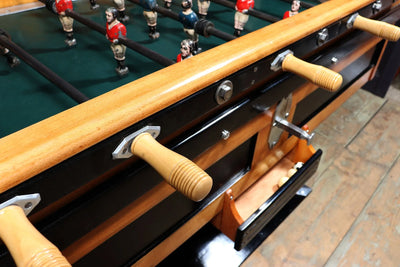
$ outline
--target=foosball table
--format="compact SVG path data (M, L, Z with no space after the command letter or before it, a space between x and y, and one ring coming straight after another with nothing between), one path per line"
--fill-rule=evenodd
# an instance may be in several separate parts
M208 225L231 240L231 250L238 251L245 249L260 232L299 191L307 195L311 189L304 186L317 169L323 151L312 146L313 130L355 92L365 86L376 92L399 67L398 52L400 0L356 0L302 1L299 13L282 19L286 11L291 9L292 1L258 1L243 13L249 18L240 33L234 28L235 2L226 0L211 1L207 14L199 17L194 26L200 49L192 56L176 63L181 41L186 38L179 16L181 1L173 1L167 8L161 0L149 10L157 14L157 37L149 33L142 13L149 9L144 1L126 0L125 14L131 19L124 22L128 34L117 41L127 47L125 61L130 73L120 77L114 71L115 63L106 36L106 19L104 13L113 4L111 0L99 0L96 11L90 8L89 1L76 0L66 14L74 19L74 36L77 44L73 47L65 46L63 30L54 10L55 0L9 0L0 7L7 10L0 18L0 48L13 54L17 64L11 68L5 63L0 66L2 105L0 120L0 235L2 241L0 266L133 266L153 266L161 264L173 253L185 246L185 242ZM22 4L35 6L21 12L13 12ZM199 14L196 0L191 6Z

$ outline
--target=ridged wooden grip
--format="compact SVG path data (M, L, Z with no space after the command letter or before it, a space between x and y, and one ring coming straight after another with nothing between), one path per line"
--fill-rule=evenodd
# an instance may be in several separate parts
M18 206L12 205L0 210L0 237L8 248L17 266L30 267L48 267L52 266L57 267L71 266L71 265L56 247L41 234L30 222L25 215L24 211Z
M188 159L165 147L160 144L148 133L143 133L135 137L131 146L131 152L144 160L157 170L166 181L180 192L189 198L194 201L199 201L205 198L210 191L213 183L212 178L194 163Z
M369 19L358 15L355 19L353 23L353 27L370 33L387 40L395 42L399 40L400 36L400 28L394 25L385 22Z
M297 58L291 54L287 54L282 63L282 70L291 72L296 74L306 79L324 89L330 91L335 91L339 89L342 83L343 79L341 75L329 69L322 66L316 65L309 63Z

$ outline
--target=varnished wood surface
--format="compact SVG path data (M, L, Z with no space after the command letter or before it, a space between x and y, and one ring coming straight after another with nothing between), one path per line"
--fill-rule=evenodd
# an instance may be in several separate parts
M374 1L372 0L349 1L345 0L335 0L326 2L286 20L281 21L220 46L202 53L197 56L166 68L70 109L1 139L0 144L1 153L0 158L0 192L7 190L37 174L51 167L150 115L190 95L220 79L262 58L343 17ZM172 73L180 73L179 77L173 74L174 79L169 79ZM190 68L195 72L186 72Z
M262 244L241 266L245 267L268 266L398 266L400 259L398 251L400 244L399 196L400 182L400 142L398 126L400 125L400 77L397 77L397 89L391 88L384 99L375 96L363 90L358 91L323 123L317 128L313 144L316 148L320 148L324 151L318 171L307 183L314 190L300 205Z
M0 16L28 10L39 8L44 6L45 5L41 2L36 0L4 0L0 1Z
M0 8L11 7L25 4L29 3L38 2L38 0L4 0L0 1Z

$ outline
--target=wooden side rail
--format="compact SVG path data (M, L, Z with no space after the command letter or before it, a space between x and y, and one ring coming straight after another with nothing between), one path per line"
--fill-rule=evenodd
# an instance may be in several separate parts
M0 1L0 8L11 7L24 4L36 2L40 2L37 0L4 0Z
M3 138L0 141L0 174L2 178L0 182L0 193L5 191L84 150L143 119L159 111L229 75L269 55L338 20L355 12L374 0L349 1L345 0L335 0L326 2L311 9L304 11L292 18L283 20L207 51L194 57L151 74L56 115ZM172 76L176 79L164 79ZM196 71L188 73L188 69ZM179 72L179 76L173 75Z

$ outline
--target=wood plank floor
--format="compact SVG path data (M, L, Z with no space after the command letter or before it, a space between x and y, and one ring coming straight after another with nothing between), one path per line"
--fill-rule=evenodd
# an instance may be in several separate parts
M269 266L400 266L400 105L400 77L397 76L385 98L379 98L363 90L359 91L317 128L313 144L315 148L321 148L324 152L318 171L306 184L314 190L260 246L242 265L242 267Z

